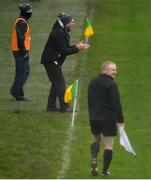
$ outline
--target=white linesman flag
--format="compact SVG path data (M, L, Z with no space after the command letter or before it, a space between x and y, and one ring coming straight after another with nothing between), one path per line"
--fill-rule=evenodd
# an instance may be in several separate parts
M127 151L132 154L136 157L136 154L133 149L131 145L125 130L122 128L120 130L119 128L120 140L120 145L122 145L125 149Z

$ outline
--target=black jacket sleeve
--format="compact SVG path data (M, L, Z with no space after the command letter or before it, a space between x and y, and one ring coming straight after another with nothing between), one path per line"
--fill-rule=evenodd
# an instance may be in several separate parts
M65 56L74 54L78 52L78 50L76 46L74 45L70 46L69 43L69 39L70 37L64 33L64 31L59 29L58 32L57 30L55 35L56 39L55 42L57 42L57 48L62 55Z
M26 53L26 51L24 43L25 39L25 34L27 30L27 25L23 20L19 20L16 25L17 39L17 41L19 49L22 53L24 56Z
M120 99L120 95L118 89L118 88L115 82L114 82L111 87L110 89L110 93L111 97L110 96L111 104L111 108L112 110L115 114L117 121L117 122L122 123L124 122L124 118L123 116L121 103Z

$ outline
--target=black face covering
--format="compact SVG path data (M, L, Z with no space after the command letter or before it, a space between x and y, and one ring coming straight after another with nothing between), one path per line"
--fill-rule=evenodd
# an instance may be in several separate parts
M21 16L23 16L27 19L30 19L32 15L32 12L27 12L25 13L21 12Z
M26 18L29 19L32 17L32 12L28 12L27 14L26 12Z

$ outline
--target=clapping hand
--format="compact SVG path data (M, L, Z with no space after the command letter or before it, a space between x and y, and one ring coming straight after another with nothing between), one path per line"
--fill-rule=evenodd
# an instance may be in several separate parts
M76 47L80 50L84 49L88 49L90 46L90 44L84 42L84 41L80 41L82 42L76 44Z

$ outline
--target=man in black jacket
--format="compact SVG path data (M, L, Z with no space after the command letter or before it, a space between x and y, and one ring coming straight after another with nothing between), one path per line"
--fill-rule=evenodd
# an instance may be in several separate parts
M62 66L67 56L70 55L77 53L82 49L86 49L89 48L89 44L83 43L79 43L75 45L70 46L70 37L69 33L72 29L74 25L74 20L70 15L63 13L58 16L58 19L53 26L53 27L48 39L43 51L41 59L41 62L44 66L46 70L48 77L52 84L51 83L51 88L48 99L47 107L46 111L57 111L59 110L56 106L56 101L57 97L58 97L60 105L60 110L62 112L66 112L68 108L68 103L67 105L64 101L65 86L65 82L64 77L62 71Z
M114 62L110 61L106 61L102 64L101 69L101 74L90 82L88 89L88 106L89 116L91 131L93 135L93 141L91 145L91 154L92 158L91 163L91 171L92 175L97 175L98 173L97 160L97 156L99 152L100 146L100 142L103 141L105 148L104 147L103 162L103 169L102 176L109 176L108 168L112 159L113 149L114 136L118 135L117 134L117 127L121 127L124 128L124 121L121 104L120 101L120 96L117 85L114 80L115 76L117 72L116 69L116 65Z

